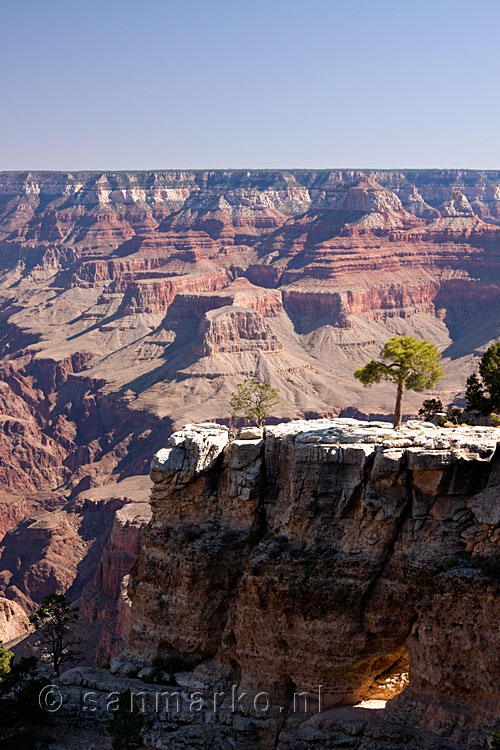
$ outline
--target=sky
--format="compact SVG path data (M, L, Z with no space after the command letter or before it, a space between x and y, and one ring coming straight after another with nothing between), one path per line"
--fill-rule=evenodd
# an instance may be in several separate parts
M280 168L447 168L500 169L500 2L496 0L340 0L43 0L0 0L0 170Z

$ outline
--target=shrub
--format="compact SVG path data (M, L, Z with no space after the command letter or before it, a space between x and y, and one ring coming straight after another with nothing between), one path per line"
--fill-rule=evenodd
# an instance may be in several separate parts
M255 419L259 428L263 425L265 418L271 413L272 409L280 403L278 388L273 387L268 383L260 383L256 380L250 380L246 379L237 385L237 391L231 394L230 403L233 416L242 415L247 419Z
M431 419L439 412L443 412L443 405L440 399L427 399L423 401L422 406L419 410L418 413L420 416L426 419Z
M143 746L143 742L141 734L141 729L143 728L144 720L138 707L133 704L130 690L129 689L119 694L118 706L111 719L108 724L108 731L112 738L112 742L113 750L137 750Z
M458 425L460 419L462 415L462 410L456 407L448 406L446 413L446 417L448 421L454 426Z
M489 558L481 558L479 562L479 568L482 574L487 577L497 581L500 580L500 561Z
M458 566L460 564L458 560L454 557L450 557L448 558L442 562L441 566L441 570L443 571L447 571Z

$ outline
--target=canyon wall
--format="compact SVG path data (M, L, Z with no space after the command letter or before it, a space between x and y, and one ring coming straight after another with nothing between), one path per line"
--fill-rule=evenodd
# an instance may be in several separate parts
M463 385L480 352L500 334L496 300L500 289L500 172L490 171L430 171L293 170L289 171L240 171L81 173L0 173L0 313L6 331L0 338L2 357L15 370L30 361L78 362L76 373L97 383L102 392L124 395L131 407L171 418L177 424L188 419L228 417L228 397L243 375L256 375L281 388L286 406L279 417L337 415L347 407L364 414L390 413L393 396L384 385L368 392L352 379L352 370L377 353L389 335L406 334L431 338L444 353L445 377L434 393L450 401L463 398ZM410 395L406 408L414 413L420 399Z
M342 415L389 416L394 406L390 385L366 389L352 377L355 369L376 355L389 336L406 334L431 339L443 353L445 376L431 395L460 405L465 381L486 347L500 335L498 296L500 289L500 171L364 171L360 170L220 171L27 173L0 172L0 529L2 566L0 596L6 598L0 618L11 635L19 613L19 634L26 629L26 616L46 592L67 590L76 596L99 573L100 559L88 549L99 549L82 536L82 519L94 506L77 504L79 494L146 472L150 456L176 426L188 421L230 419L229 396L243 377L256 377L280 388L281 400L275 419ZM409 394L404 406L410 416L420 407L421 395ZM114 653L113 638L98 651L104 660ZM136 530L131 524L130 551L136 547Z
M215 684L228 697L231 683L248 696L267 694L272 708L258 716L232 717L230 735L243 747L309 749L315 747L389 748L398 743L410 748L484 748L487 737L499 727L500 701L498 620L500 596L499 433L494 427L441 429L414 423L396 433L383 424L343 419L296 422L268 427L264 438L249 431L233 440L226 429L215 424L189 425L173 435L152 461L152 521L146 529L140 555L131 577L132 625L127 652L112 665L115 672L132 675L148 664L182 660L178 685L204 690ZM169 718L169 736L160 720L151 731L151 747L225 746L229 718L186 720ZM292 708L297 694L309 696L309 711L299 716ZM373 698L390 700L384 709L368 710L354 705Z

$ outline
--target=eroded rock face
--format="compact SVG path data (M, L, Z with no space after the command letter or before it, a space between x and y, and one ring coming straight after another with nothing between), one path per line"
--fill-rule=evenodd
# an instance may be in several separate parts
M13 367L8 384L33 399L27 404L14 403L0 381L0 415L6 437L0 443L0 482L21 487L20 468L9 461L13 445L33 469L29 482L39 485L58 475L56 487L67 480L66 448L76 441L74 415L63 408L41 438L39 425L52 416L54 406L30 391L39 388L30 365L55 371L50 391L57 400L64 389L64 372L92 382L84 401L89 417L102 401L103 390L116 407L117 393L142 414L154 412L176 424L228 416L229 396L243 376L256 376L280 388L284 396L279 418L349 414L373 417L391 412L394 398L388 384L368 391L351 376L355 369L377 354L391 335L410 335L431 340L446 354L443 363L446 374L434 393L445 401L461 395L478 353L477 331L482 330L481 348L500 337L496 308L500 286L500 172L470 171L279 170L123 173L0 173L0 372ZM83 446L76 459L78 466L90 465L80 478L82 490L110 468L101 464L100 446ZM409 393L405 406L413 414L421 405L420 396Z
M277 710L254 728L254 747L303 748L334 747L342 736L354 748L383 748L406 741L408 747L481 747L497 723L500 706L498 603L500 571L498 501L500 471L499 434L495 428L437 429L416 424L394 432L387 424L346 420L299 421L267 428L265 438L228 440L227 430L211 425L191 425L170 438L170 447L159 452L152 463L153 518L145 533L142 551L131 578L132 624L126 660L141 664L181 654L203 684L204 665L216 663L223 677L251 695L265 690ZM290 708L294 694L305 691L318 711L318 685L322 685L321 717L297 717ZM341 708L369 698L394 698L383 712ZM404 673L409 655L409 679Z
M0 596L0 642L4 644L14 639L27 633L30 628L29 618L24 610L18 603Z
M0 544L0 639L8 640L26 634L29 629L28 617L39 605L45 596L54 593L65 593L70 601L75 601L79 609L79 619L75 625L76 637L83 642L83 663L101 665L107 663L123 649L130 624L130 602L126 593L128 575L139 554L143 529L150 519L149 478L141 475L82 492L72 503L51 507L48 497L43 495L38 499L45 502L45 507L28 510L24 519L6 533ZM28 654L36 638L29 635L27 641L19 646L21 653Z
M77 626L86 645L85 662L100 666L108 663L124 648L130 625L130 603L126 590L130 571L137 559L140 550L143 530L151 518L149 499L149 487L143 475L126 479L116 485L90 490L79 498L77 505L81 521L79 532L86 542L86 556L80 564L79 573L70 590L73 598L78 597L80 615Z

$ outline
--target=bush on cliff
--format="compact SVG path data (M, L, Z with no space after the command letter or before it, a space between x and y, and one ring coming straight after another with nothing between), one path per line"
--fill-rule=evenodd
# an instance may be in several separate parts
M435 417L437 413L443 411L443 405L441 400L437 399L427 399L423 401L422 406L419 410L417 414L425 419L431 419Z
M370 386L383 380L387 380L396 383L397 391L393 425L396 429L401 426L402 412L402 404L404 389L412 390L420 393L433 386L444 373L439 364L440 355L435 345L425 340L418 340L408 336L393 337L387 341L380 353L381 361L372 360L363 367L355 371L354 375L366 386Z
M493 734L490 742L490 746L491 750L500 750L500 729L499 731L495 731Z
M2 683L8 674L11 670L11 665L14 653L5 649L1 643L0 645L0 683Z
M9 669L0 682L0 746L6 750L40 750L47 745L50 735L42 737L42 726L47 723L48 715L42 709L40 705L40 692L47 684L46 680L39 676L35 657L23 657L16 663L11 656L9 662ZM4 654L12 653L3 651Z
M232 416L242 415L247 419L255 419L259 427L262 427L266 417L270 415L272 409L280 403L278 388L273 387L268 383L259 383L258 381L246 379L237 385L237 391L231 394L230 403L232 411Z
M476 411L483 415L487 415L491 413L496 414L500 413L500 342L497 342L488 348L482 357L479 366L479 372L471 375L467 380L466 390L467 408L473 411Z

